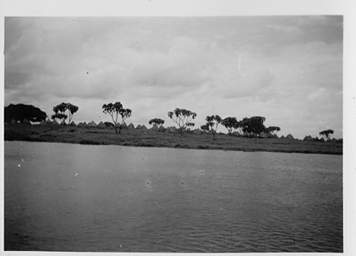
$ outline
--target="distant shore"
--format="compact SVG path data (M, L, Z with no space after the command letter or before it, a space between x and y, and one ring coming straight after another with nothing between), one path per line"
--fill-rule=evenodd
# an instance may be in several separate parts
M214 149L234 151L259 151L274 152L297 153L334 154L341 155L343 144L339 142L331 141L326 142L312 141L303 141L295 139L279 138L250 138L231 136L224 134L217 134L215 139L209 134L201 134L185 133L182 135L176 133L139 129L123 129L120 134L115 134L114 129L92 127L88 128L71 126L41 125L9 124L5 124L5 140L35 141L48 142L59 142L80 144L101 145L118 145L131 146L154 147L184 148L193 149Z

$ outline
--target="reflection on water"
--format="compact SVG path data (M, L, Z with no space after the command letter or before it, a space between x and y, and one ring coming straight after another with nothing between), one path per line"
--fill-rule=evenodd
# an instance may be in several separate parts
M90 146L66 144L22 142L5 142L5 250L105 251L188 252L229 252L304 251L342 251L342 156L256 152L242 152L109 146Z

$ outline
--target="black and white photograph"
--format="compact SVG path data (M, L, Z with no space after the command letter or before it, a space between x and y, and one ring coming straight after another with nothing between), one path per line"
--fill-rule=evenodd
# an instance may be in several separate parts
M4 125L3 167L4 251L198 253L319 252L344 253L343 138L343 70L344 16L340 14L304 15L162 16L4 16Z

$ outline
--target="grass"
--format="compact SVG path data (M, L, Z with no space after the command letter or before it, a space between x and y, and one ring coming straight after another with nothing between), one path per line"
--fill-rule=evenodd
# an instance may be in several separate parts
M120 134L115 134L113 129L88 128L68 126L45 125L5 124L5 140L41 141L48 142L57 142L100 145L118 145L133 146L156 147L188 148L195 149L215 149L226 150L249 151L289 152L298 153L342 154L342 143L338 142L333 142L303 141L295 139L265 138L248 138L217 134L215 141L212 136L208 134L200 134L186 133L182 135L174 133L135 129L123 129Z

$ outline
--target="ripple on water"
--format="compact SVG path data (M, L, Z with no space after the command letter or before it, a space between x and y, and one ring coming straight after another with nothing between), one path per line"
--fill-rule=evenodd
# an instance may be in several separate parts
M132 148L104 146L96 147L65 144L31 143L14 143L5 144L5 247L9 250L58 250L83 251L196 252L338 252L342 251L343 228L342 209L342 156L269 153L174 150L147 148Z

